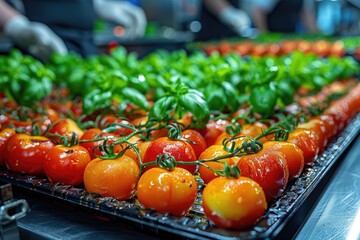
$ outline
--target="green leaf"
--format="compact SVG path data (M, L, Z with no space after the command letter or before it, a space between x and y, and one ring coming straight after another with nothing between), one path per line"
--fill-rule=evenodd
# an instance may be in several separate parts
M112 102L111 99L113 94L109 91L102 92L102 91L98 89L94 89L88 93L84 96L83 103L83 110L85 114L90 114L94 112L96 110L105 108L111 106Z
M253 108L254 111L261 114L266 116L272 113L276 104L277 100L277 93L268 85L264 85L256 87L252 90L252 91L250 95L250 103Z
M148 102L146 98L142 93L137 90L133 88L126 87L122 90L122 94L126 100L143 109L148 110L149 107Z
M180 102L180 105L185 109L192 113L197 120L201 122L206 122L208 121L210 117L210 113L209 108L207 104L203 98L197 94L189 92L185 94L179 98Z
M150 110L149 114L149 118L154 118L160 121L163 120L167 120L171 118L170 114L174 109L176 105L176 101L174 97L172 96L165 96L154 102L154 103Z

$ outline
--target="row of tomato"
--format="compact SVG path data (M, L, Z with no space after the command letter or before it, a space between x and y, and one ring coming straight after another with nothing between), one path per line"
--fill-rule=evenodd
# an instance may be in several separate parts
M192 206L198 193L198 182L193 174L198 173L205 186L202 192L203 208L207 218L219 227L241 229L253 226L266 210L268 205L281 195L289 182L300 175L305 165L314 161L319 152L323 150L329 140L339 132L360 109L360 85L355 80L334 83L312 97L303 97L297 100L298 105L288 106L289 113L300 106L306 109L317 104L321 104L332 95L351 88L347 95L331 103L322 114L298 125L296 129L292 129L286 141L269 141L283 125L292 115L284 119L272 119L271 123L254 122L250 124L238 117L247 110L242 108L229 119L210 120L203 129L185 129L180 126L189 126L191 114L178 121L184 125L179 125L174 122L150 124L146 116L129 119L122 119L110 114L79 121L93 123L92 127L83 131L74 120L59 117L47 101L46 113L19 112L14 104L3 96L1 101L2 109L8 109L8 113L0 114L0 163L11 171L25 173L31 175L45 175L50 181L77 186L84 184L86 191L121 200L126 200L135 196L144 207L154 209L159 212L181 216L187 213ZM32 136L29 132L35 132L37 125L17 119L9 113L30 115L39 122L41 136ZM241 124L242 131L230 134L226 128L234 123ZM10 126L22 129L23 133L18 133ZM78 110L72 105L74 116ZM60 108L57 102L53 107ZM66 111L71 109L65 104Z
M209 56L216 51L222 55L226 55L230 53L236 53L242 56L248 56L246 55L257 56L265 56L263 55L276 56L287 55L292 53L298 51L305 53L312 53L320 57L334 56L341 57L346 54L346 50L342 41L338 40L338 41L331 42L324 40L319 40L312 42L305 40L285 40L278 43L257 43L250 41L236 42L232 43L227 41L222 41L218 43L214 44L208 44L203 47L203 49Z

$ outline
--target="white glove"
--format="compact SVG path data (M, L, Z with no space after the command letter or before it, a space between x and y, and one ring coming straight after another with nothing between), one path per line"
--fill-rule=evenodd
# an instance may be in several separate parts
M21 15L17 15L9 20L5 23L4 30L5 34L11 38L16 44L27 49L29 53L40 59L44 61L48 60L53 53L66 54L68 51L62 39L58 36L48 27L42 23L34 22L29 21L27 18Z
M242 36L247 35L247 32L250 27L251 21L248 15L242 10L232 7L227 7L227 8L220 12L219 17L220 21L227 25L234 31L239 35Z
M123 26L125 28L125 32L124 37L133 38L142 37L144 34L147 21L144 11L139 7L128 2L119 2L103 0L94 0L94 5L97 15L105 20L110 21Z

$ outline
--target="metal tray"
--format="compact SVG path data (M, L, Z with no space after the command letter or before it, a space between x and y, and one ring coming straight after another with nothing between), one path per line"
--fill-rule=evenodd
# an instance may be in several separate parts
M360 131L360 114L358 114L337 137L334 138L327 148L316 160L313 164L306 167L302 175L295 181L290 183L282 196L270 206L265 214L253 228L243 231L237 231L221 229L212 226L205 217L202 211L201 204L201 192L202 186L199 187L199 195L195 204L188 215L180 218L165 214L156 213L155 211L142 209L136 198L129 201L119 201L113 198L101 197L96 194L90 194L83 189L51 183L47 179L19 174L10 172L4 169L0 169L0 181L7 182L35 193L54 199L58 199L70 204L74 204L95 212L101 215L109 216L125 223L130 223L140 230L144 229L152 231L155 235L170 234L173 236L192 239L200 239L204 238L211 239L262 239L279 238L285 232L293 234L304 220L304 214L308 213L314 201L309 202L309 199L317 198L322 193L316 188L323 187L324 182L328 181L333 166L341 162L341 155L347 148ZM294 221L294 217L300 211L304 211L300 215L300 219Z

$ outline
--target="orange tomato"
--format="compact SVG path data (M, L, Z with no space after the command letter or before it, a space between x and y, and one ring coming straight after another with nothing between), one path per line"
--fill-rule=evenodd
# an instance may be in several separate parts
M318 155L319 151L319 147L317 143L316 137L315 137L313 132L309 130L305 129L298 128L291 132L290 133L287 142L289 142L293 143L299 147L303 152L304 158L304 163L307 164L313 162L315 158Z
M269 202L271 202L281 195L285 188L288 182L289 176L289 170L285 158L283 154L277 151L261 151L255 154L252 154L239 157L237 165L241 171L241 175L245 177L249 177L255 181L261 186L265 193L266 199Z
M204 160L212 159L213 158L228 155L229 153L224 149L223 145L213 145L209 147L200 155L199 159ZM237 157L232 157L230 158L225 158L219 161L220 162L210 161L204 162L204 164L214 170L224 170L224 164L221 162L225 162L230 166L234 165L237 163L238 159ZM213 178L220 177L214 173L215 172L202 165L200 165L198 170L201 177L205 183L206 183L210 182Z
M137 182L138 182L139 168L134 160L127 156L124 155L116 159L111 159L105 160L97 158L91 161L86 167L84 173L84 185L86 190L91 193L96 193L104 197L111 197L115 198L119 200L125 200L131 198L135 194Z
M264 213L267 208L267 204L264 192L260 185L250 178L240 176L235 179L223 177L216 178L207 184L203 191L203 206L206 217L214 223L216 227L231 229L246 229L252 227Z
M7 144L11 136L15 135L16 134L15 130L14 130L10 128L3 128L5 129L0 129L0 166L4 165L5 161L4 156Z
M279 141L269 141L263 144L263 149L265 152L268 151L277 151L281 152L284 156L289 170L289 181L293 180L295 178L299 177L303 170L304 166L304 160L303 151L298 147L295 144L287 142Z
M182 216L186 214L194 203L197 193L197 183L193 175L185 169L176 167L174 170L170 171L156 167L145 172L139 179L137 190L137 196L139 201L143 207L153 209L161 213L170 213L176 216Z

